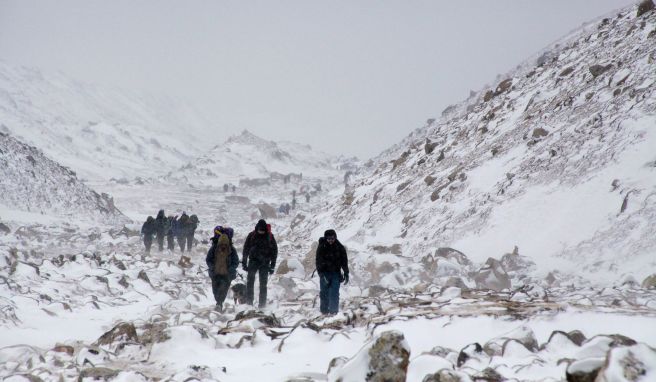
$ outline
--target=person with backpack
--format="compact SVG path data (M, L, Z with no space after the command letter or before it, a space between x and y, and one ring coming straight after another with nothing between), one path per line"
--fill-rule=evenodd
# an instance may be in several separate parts
M349 273L347 251L337 238L336 232L332 229L324 231L324 236L319 239L316 255L316 269L320 278L320 310L322 314L335 315L339 309L339 289L342 282L346 285L349 281Z
M254 299L254 286L256 273L259 275L259 308L264 308L266 305L268 276L274 272L275 268L278 251L277 244L269 226L264 219L260 219L255 226L255 230L249 233L245 241L243 249L242 265L243 269L247 271L247 300L250 305L253 305Z
M189 216L184 211L178 220L176 232L178 242L181 252L185 253L184 252L186 245L188 224L189 220Z
M148 217L142 226L141 233L145 247L146 253L150 253L150 251L153 241L153 236L156 231L155 220L152 216L148 216Z
M156 219L155 217L156 237L158 245L158 250L161 252L164 248L164 239L168 231L168 226L169 226L167 218L163 209L158 212Z
M168 227L166 236L167 240L167 249L171 251L174 251L175 245L175 231L177 224L177 216L169 216L168 219Z
M194 239L195 230L197 229L199 222L198 216L194 214L192 215L191 215L188 221L187 226L186 233L187 237L186 242L187 240L187 251L191 253L191 250Z
M208 267L208 271L212 284L212 290L216 303L215 311L223 312L223 304L230 288L231 282L236 278L239 259L236 249L232 244L232 229L227 227L216 226L214 230L214 235L211 239L212 244L206 256L206 263Z

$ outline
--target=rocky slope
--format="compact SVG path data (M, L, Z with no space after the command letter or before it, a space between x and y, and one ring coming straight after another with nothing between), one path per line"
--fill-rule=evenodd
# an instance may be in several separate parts
M332 210L294 229L301 237L316 238L331 221L351 247L361 253L365 262L389 263L389 269L397 269L399 286L416 279L416 273L406 271L419 261L433 262L440 247L455 247L477 263L491 256L496 258L518 246L521 254L533 259L541 278L555 269L605 282L631 274L642 280L653 266L656 241L652 228L656 225L656 66L656 12L650 11L638 17L633 7L593 23L545 49L540 56L525 63L460 104L450 106L439 120L432 120L376 159L370 169L355 181Z
M32 213L71 217L77 220L84 217L110 223L124 223L128 220L114 205L113 199L105 194L99 194L89 188L78 179L75 173L68 168L62 166L48 158L39 150L23 143L5 133L0 133L0 198L0 204L4 210L32 212ZM4 211L10 215L14 213Z
M61 74L45 74L35 69L11 66L0 62L0 130L39 148L52 158L77 172L81 178L101 181L113 178L132 178L136 173L142 176L164 173L186 162L203 150L209 148L209 143L200 138L209 125L196 111L185 105L172 99L160 98L93 86L75 81Z

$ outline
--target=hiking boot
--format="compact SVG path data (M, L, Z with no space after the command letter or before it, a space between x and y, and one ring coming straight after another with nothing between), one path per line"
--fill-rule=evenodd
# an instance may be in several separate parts
M222 304L217 303L214 308L215 311L219 313L223 313L223 309Z

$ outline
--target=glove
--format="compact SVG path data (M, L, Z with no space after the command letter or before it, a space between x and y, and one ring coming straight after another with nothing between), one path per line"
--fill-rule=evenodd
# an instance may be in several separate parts
M345 285L348 284L349 280L349 273L347 272L346 271L342 277L342 280Z
M269 274L271 275L273 274L275 270L275 266L271 266L269 269Z

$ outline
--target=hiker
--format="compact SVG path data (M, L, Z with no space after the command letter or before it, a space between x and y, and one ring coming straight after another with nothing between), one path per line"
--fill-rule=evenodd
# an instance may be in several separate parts
M259 273L259 309L266 306L268 275L274 273L278 250L276 241L269 226L264 219L260 219L255 226L255 230L249 233L245 241L243 249L242 265L243 269L247 271L247 300L250 305L253 305L255 276Z
M211 239L212 244L206 256L206 263L208 267L208 273L212 283L212 290L216 303L215 311L223 312L223 304L230 288L231 281L236 278L239 259L236 249L232 245L230 236L223 227L217 226L214 230L214 235Z
M153 236L156 230L155 224L155 220L152 216L148 216L148 217L142 226L141 233L145 247L146 253L150 253L150 251L153 241Z
M175 236L175 231L177 224L177 216L169 216L168 219L168 228L166 236L167 238L167 249L174 252L175 244L174 240Z
M339 293L340 283L348 284L349 280L348 258L346 250L342 244L337 239L336 233L333 229L325 230L324 236L319 241L316 253L316 269L320 278L320 310L322 314L328 314L333 315L337 313L339 308Z
M168 228L169 224L168 220L163 209L158 212L156 219L155 217L156 237L158 245L158 250L161 252L164 248L164 238L168 232Z
M187 236L187 251L190 252L194 238L195 230L197 229L199 222L197 215L193 214L195 215L191 215L187 224L187 228L186 232Z
M178 220L176 230L176 234L181 252L185 253L184 252L186 244L187 236L187 232L189 217L184 211Z
M309 203L310 201L310 194L308 193L305 194L306 203Z

